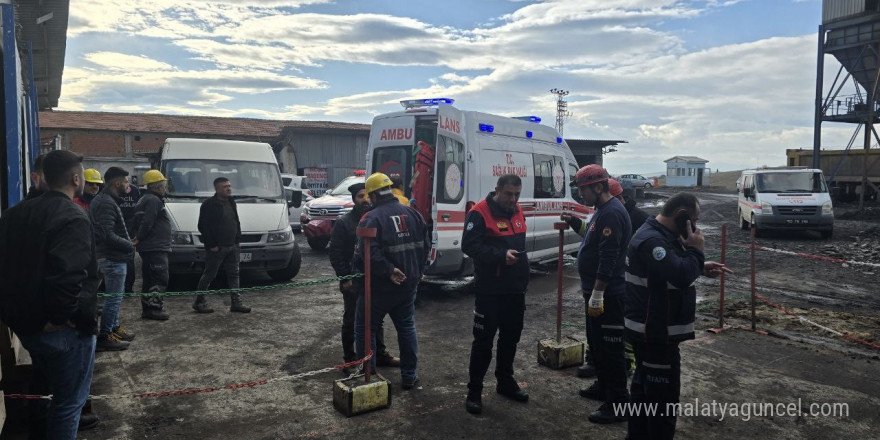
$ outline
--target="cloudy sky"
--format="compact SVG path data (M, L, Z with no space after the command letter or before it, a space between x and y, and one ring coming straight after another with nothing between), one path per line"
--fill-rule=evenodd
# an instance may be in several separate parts
M700 155L721 171L785 163L785 148L811 148L816 67L817 29L821 19L821 0L218 0L72 0L64 81L59 110L113 111L369 123L376 114L398 110L401 98L454 97L458 108L508 115L538 115L551 125L555 122L555 101L550 88L568 89L571 115L565 125L565 138L627 140L619 150L604 157L611 173L664 171L663 160L675 155ZM854 127L827 125L823 141L827 147L845 147ZM839 65L827 56L827 75L832 79Z

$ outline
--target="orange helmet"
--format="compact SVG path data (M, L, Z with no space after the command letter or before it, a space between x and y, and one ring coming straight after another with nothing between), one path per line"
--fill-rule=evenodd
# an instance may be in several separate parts
M608 172L602 167L596 164L590 164L579 169L576 174L574 180L571 185L572 186L580 187L608 180L609 176Z
M617 197L623 193L623 189L620 183L616 179L610 178L608 179L609 185L609 192L612 197Z

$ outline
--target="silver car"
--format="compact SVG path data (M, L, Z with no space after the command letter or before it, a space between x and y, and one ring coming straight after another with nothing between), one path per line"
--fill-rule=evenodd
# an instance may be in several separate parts
M617 179L621 184L625 188L649 188L653 187L653 181L641 175L635 174L625 174L618 177Z

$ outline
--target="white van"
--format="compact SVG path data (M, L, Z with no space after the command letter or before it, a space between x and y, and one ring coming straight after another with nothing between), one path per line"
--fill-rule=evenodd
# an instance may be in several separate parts
M452 99L402 100L404 110L375 117L372 124L365 169L402 179L407 198L413 198L413 188L424 175L417 171L415 153L421 145L428 144L434 149L433 180L430 184L431 192L426 198L430 204L428 221L432 229L431 265L427 275L452 278L473 274L473 263L462 251L460 243L467 211L494 190L498 177L507 173L521 176L523 187L519 203L527 222L527 251L531 262L558 258L559 232L552 227L566 211L586 221L593 211L574 200L578 193L568 186L579 167L570 149L554 128L539 124L541 119L534 117L512 118L470 111L462 111L452 106ZM581 238L569 229L565 235L565 253L577 251ZM416 210L420 201L416 198Z
M818 169L784 167L749 170L744 170L738 181L739 219L742 229L748 229L752 225L756 227L756 234L768 230L814 230L819 232L824 239L832 237L834 219L832 201L822 171Z
M299 272L301 256L289 224L288 207L300 203L292 192L286 199L276 158L269 144L252 142L206 139L184 139L168 138L161 150L159 168L168 180L166 208L171 217L173 230L172 251L169 257L170 274L200 273L204 270L205 250L197 228L201 203L214 194L213 180L222 176L230 180L242 230L240 264L241 271L266 271L274 281L288 281Z

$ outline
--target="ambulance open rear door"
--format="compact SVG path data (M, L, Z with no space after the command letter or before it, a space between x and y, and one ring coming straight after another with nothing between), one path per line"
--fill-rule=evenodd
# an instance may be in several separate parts
M435 145L434 192L434 202L431 216L433 221L431 258L432 266L428 273L435 274L455 274L462 268L463 256L461 249L461 239L464 227L466 198L466 168L466 152L464 132L464 114L450 105L439 105L437 113L437 135Z

